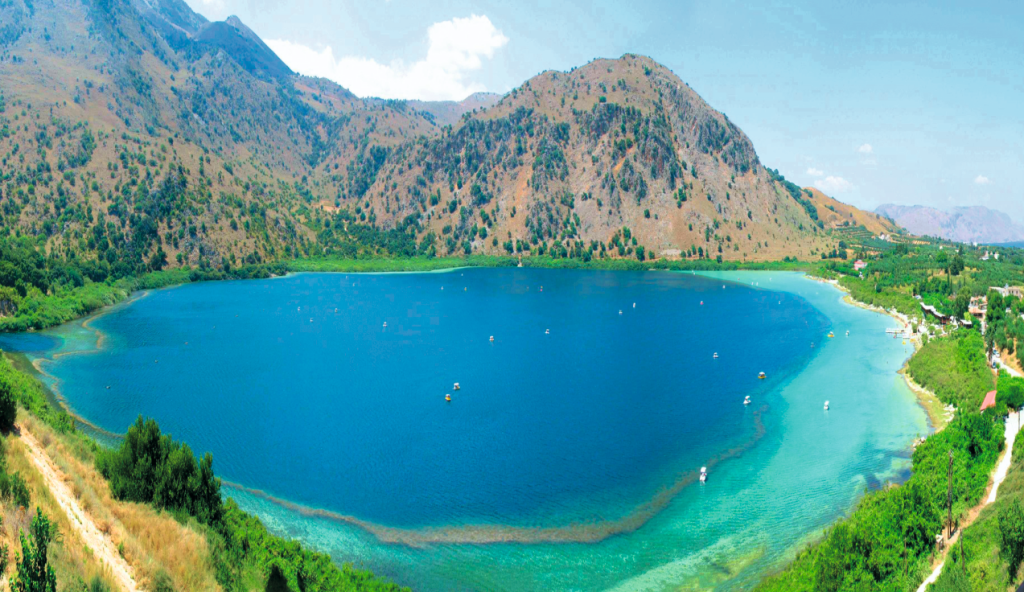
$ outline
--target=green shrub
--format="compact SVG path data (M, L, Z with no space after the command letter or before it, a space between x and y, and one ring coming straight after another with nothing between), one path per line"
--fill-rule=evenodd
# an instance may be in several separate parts
M57 587L56 576L52 566L48 565L47 552L56 528L42 513L37 506L37 512L31 523L32 539L28 539L23 532L19 533L22 551L17 567L17 573L13 582L13 589L19 592L56 592Z
M6 382L0 381L0 430L5 431L10 431L14 426L17 414L17 402L11 384Z

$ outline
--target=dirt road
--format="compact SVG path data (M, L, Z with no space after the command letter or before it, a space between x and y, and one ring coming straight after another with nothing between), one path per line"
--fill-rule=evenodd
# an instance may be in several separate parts
M65 479L63 471L52 461L44 448L24 426L19 426L20 438L29 451L31 461L43 477L50 492L67 516L69 521L83 542L104 565L108 566L115 581L122 590L133 592L138 590L133 574L133 570L120 555L109 537L98 529L91 516L83 510Z

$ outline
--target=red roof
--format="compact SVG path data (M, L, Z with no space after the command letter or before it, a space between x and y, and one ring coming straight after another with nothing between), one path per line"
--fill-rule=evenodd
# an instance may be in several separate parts
M981 406L980 410L984 410L991 407L995 407L996 403L996 391L994 390L987 393L985 398Z

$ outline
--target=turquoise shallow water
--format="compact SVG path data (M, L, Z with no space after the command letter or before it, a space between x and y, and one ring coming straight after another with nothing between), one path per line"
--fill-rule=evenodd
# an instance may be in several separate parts
M0 346L51 359L60 352L89 352L98 329L106 335L101 352L58 357L42 365L76 412L103 429L120 432L141 412L158 418L164 428L199 450L213 450L217 473L250 489L225 490L276 530L302 539L337 557L381 572L418 589L653 589L746 587L802 541L848 510L865 488L898 478L910 467L906 451L912 438L927 431L926 419L896 372L911 352L884 334L890 319L842 303L837 289L790 273L740 272L705 277L663 272L617 273L509 269L390 275L305 274L269 281L204 284L159 291L92 321L89 328L76 323L41 335L1 337ZM712 466L708 485L692 483L699 465Z

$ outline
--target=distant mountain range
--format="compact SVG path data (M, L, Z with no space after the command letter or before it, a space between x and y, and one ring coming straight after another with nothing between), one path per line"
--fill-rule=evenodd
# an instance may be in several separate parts
M238 17L211 23L181 0L5 0L0 9L0 228L39 238L48 251L113 268L148 269L188 264L214 266L298 256L359 256L538 253L578 257L720 257L727 260L814 259L838 246L840 229L864 227L874 235L894 228L888 221L795 185L761 163L749 138L726 116L710 106L669 69L642 55L597 60L566 72L544 71L504 95L477 93L460 102L401 101L361 98L329 80L297 75Z
M1007 214L981 206L963 207L956 207L946 211L924 206L904 206L888 204L877 207L875 212L891 219L911 233L917 235L937 237L960 242L994 244L1024 241L1024 227L1014 222Z

